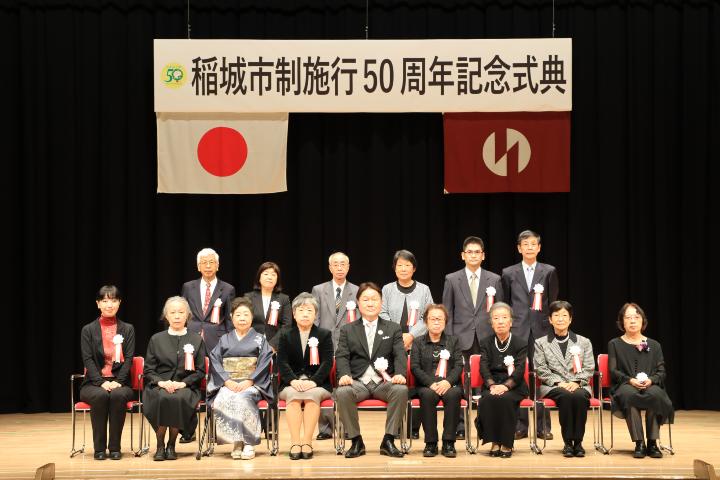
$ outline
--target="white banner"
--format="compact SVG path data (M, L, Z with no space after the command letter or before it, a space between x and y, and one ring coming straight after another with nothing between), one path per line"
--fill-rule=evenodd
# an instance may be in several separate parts
M568 111L572 109L572 43L570 38L557 39L409 40L154 40L155 112L499 112L522 111Z

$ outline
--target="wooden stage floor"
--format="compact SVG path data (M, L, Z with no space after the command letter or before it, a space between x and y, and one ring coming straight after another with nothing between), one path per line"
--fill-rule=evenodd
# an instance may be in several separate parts
M0 479L30 479L39 465L51 462L56 464L56 479L227 479L232 478L265 479L287 478L348 480L378 478L426 478L430 479L501 478L505 479L566 478L680 479L693 478L692 460L698 458L720 467L720 412L700 411L678 411L673 429L673 441L676 453L660 459L633 459L630 454L633 446L623 422L615 420L616 448L609 456L592 450L592 429L589 421L584 444L588 452L588 457L564 459L560 454L559 425L554 413L553 426L556 439L549 442L543 455L532 454L525 440L518 442L513 457L509 459L489 458L486 445L475 456L464 452L464 442L457 444L459 454L456 459L422 458L423 441L414 441L411 453L401 460L378 455L377 447L383 433L384 412L361 412L361 419L368 455L357 459L348 459L335 455L331 440L315 442L315 459L292 461L287 458L289 439L281 428L280 455L273 457L269 455L264 443L257 448L257 457L252 461L232 460L229 455L230 445L217 446L214 456L197 461L194 456L196 443L177 446L181 457L175 462L153 462L150 454L137 459L130 454L129 419L126 423L123 439L124 456L121 461L93 461L89 420L86 453L69 459L71 439L70 414L18 414L0 415L0 440L3 450L0 466ZM605 415L606 431L609 438L609 417ZM281 416L281 427L285 426L285 419Z

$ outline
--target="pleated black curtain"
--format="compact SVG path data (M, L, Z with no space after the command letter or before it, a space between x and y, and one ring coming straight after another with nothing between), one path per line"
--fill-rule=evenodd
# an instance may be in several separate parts
M6 0L0 4L2 192L6 264L2 293L5 310L1 350L6 380L0 395L0 412L68 411L68 375L81 370L78 332L96 316L94 293L102 284L116 284L125 294L119 316L136 327L140 355L154 332L162 303L187 280L197 277L194 254L203 247L213 246L221 255L220 277L234 284L238 292L250 291L256 267L265 259L281 264L285 289L291 296L329 279L327 255L337 249L351 255L350 280L385 283L395 279L390 264L395 249L408 248L419 258L418 280L430 284L434 298L440 302L445 274L462 267L459 254L464 236L479 235L487 242L486 268L496 272L520 259L514 243L518 232L529 227L543 234L542 260L559 268L561 295L575 306L574 330L591 338L597 354L606 351L607 340L619 334L614 324L619 306L630 300L640 303L650 316L649 335L664 344L670 394L678 408L720 409L720 384L714 380L715 345L720 332L717 318L712 227L717 221L718 152L720 148L720 4L714 0L585 0L556 2L556 36L573 38L572 191L568 194L443 195L442 115L438 114L290 114L287 193L252 196L156 195L156 139L153 106L152 40L187 37L186 0ZM377 39L550 37L552 33L552 1L370 0L368 36ZM258 0L191 1L192 38L355 39L365 37L365 1Z

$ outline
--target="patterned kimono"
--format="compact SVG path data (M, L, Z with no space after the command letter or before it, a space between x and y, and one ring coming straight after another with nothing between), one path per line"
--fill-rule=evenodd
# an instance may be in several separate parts
M224 335L210 354L210 380L207 387L208 402L211 406L215 419L217 442L221 444L240 441L250 445L260 444L261 421L257 402L262 399L271 400L273 395L270 382L270 371L272 351L265 337L251 328L242 339L234 330ZM223 385L229 379L240 382L249 378L255 384L241 392L234 392Z

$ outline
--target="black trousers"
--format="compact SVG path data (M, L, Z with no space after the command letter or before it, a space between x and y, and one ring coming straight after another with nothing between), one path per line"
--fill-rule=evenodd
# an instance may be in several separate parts
M80 400L89 404L92 408L90 413L93 435L94 452L104 452L107 448L110 452L121 451L121 437L126 415L126 405L133 397L133 392L131 388L126 386L119 387L109 392L99 386L85 385L80 389ZM108 438L108 424L109 426L109 441Z
M425 443L438 443L437 414L437 405L441 399L444 405L444 415L442 440L455 442L456 436L456 432L461 411L460 402L462 395L462 388L455 386L449 389L442 397L427 387L418 387L417 391L420 402L420 416L425 436Z
M545 397L553 400L557 403L562 435L564 441L582 441L584 436L590 395L588 391L582 388L578 388L572 393L563 388L557 387L548 392Z

